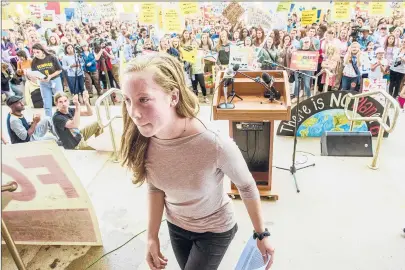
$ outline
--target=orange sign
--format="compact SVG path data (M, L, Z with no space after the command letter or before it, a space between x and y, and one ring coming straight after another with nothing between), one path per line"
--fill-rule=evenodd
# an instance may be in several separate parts
M318 66L318 61L319 53L316 51L294 51L292 55L291 63L290 68L294 70L307 71L316 71Z
M2 184L12 181L18 182L18 189L10 193L2 193L3 197L8 197L7 204L3 206L2 216L14 240L18 244L45 245L86 245L97 246L102 245L98 224L92 205L87 193L59 147L52 141L42 141L2 146Z

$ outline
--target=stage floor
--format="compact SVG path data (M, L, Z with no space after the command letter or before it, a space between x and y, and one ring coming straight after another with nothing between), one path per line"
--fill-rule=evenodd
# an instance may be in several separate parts
M298 160L306 163L315 162L317 166L302 170L296 174L301 193L296 194L293 180L289 172L273 169L273 193L279 196L278 202L263 201L263 208L266 225L272 233L271 240L276 250L273 269L278 270L391 270L405 270L405 238L402 231L405 226L405 169L401 166L405 166L405 113L401 113L396 131L383 141L379 170L375 171L368 169L371 158L329 157L320 157L320 138L306 138L298 140L298 150L308 152L314 155L299 153ZM111 162L109 153L92 151L64 151L68 160L80 178L92 201L98 218L104 246L99 248L81 247L37 247L19 246L19 251L24 250L23 258L29 269L60 269L79 270L84 269L103 254L116 248L147 227L146 190L144 186L137 189L131 182L129 173L117 163ZM148 269L145 260L146 234L142 234L125 246L102 259L90 269L104 270ZM226 270L233 269L246 242L253 230L247 213L241 200L234 200L236 214L239 230L222 263L220 269ZM293 138L275 136L274 141L274 166L290 167ZM162 253L170 260L167 269L179 269L171 248L166 224L162 223L160 234ZM16 269L7 248L2 246L2 269ZM107 131L94 145L102 146L105 151L112 146ZM224 121L216 121L212 124L223 133L228 133L228 123ZM203 106L200 117L209 121L210 113L208 106ZM89 118L82 118L81 125L85 125L96 119L95 115ZM118 132L121 128L119 119L113 128ZM4 120L9 108L3 106L2 111ZM113 113L119 113L120 108L116 107ZM25 113L29 117L32 112L28 109ZM2 121L3 133L6 123Z

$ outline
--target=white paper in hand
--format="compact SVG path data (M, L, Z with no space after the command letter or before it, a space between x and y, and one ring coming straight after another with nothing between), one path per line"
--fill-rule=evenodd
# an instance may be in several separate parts
M251 237L250 238L245 247L242 253L235 269L236 270L265 270L268 263L269 263L270 259L270 255L268 255L268 262L264 263L262 254L261 253L257 246L256 240Z
M27 70L27 74L28 76L36 78L41 79L45 78L45 75L38 71Z

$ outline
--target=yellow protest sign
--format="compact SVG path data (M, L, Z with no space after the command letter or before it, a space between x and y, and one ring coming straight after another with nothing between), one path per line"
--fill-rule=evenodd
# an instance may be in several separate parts
M381 15L385 15L387 7L386 2L369 2L369 15L372 16Z
M185 50L182 48L180 48L180 49L182 56L183 60L192 64L194 64L196 61L197 49L194 49L190 51Z
M182 15L189 15L198 13L198 6L197 2L181 2L179 3L180 7L180 10Z
M156 3L152 3L146 2L148 3L141 3L140 7L139 16L139 23L142 24L156 24L157 22L157 16L156 7Z
M164 27L163 27L165 32L169 32L172 33L174 32L179 33L182 31L182 27L180 19L180 15L178 10L174 8L168 8L163 11L163 17Z
M333 3L332 16L332 20L337 21L349 21L350 19L350 3L348 2L335 2Z
M281 2L278 4L277 11L278 12L290 12L291 2Z
M314 23L316 23L317 19L317 10L306 10L302 11L302 21L301 19L302 26L310 25Z

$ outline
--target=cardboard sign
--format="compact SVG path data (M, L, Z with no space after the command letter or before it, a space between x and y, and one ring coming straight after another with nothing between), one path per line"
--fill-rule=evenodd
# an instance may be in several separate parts
M56 28L55 13L55 11L53 10L44 10L42 13L42 17L41 26L45 28Z
M348 2L335 2L333 3L332 14L332 20L337 21L349 21L350 19L350 3Z
M115 6L113 2L108 2L104 3L98 3L98 4L96 8L97 10L100 14L101 18L106 19L108 18L109 19L117 17L117 11Z
M137 21L137 17L136 14L132 13L119 13L119 20L123 22L135 22Z
M2 146L2 184L15 180L18 184L18 189L14 192L2 194L10 197L9 201L2 212L2 216L16 244L41 245L85 245L98 246L102 245L98 222L91 202L79 179L56 143L51 141L42 141Z
M358 92L342 91L330 91L332 92L321 93L317 95L300 102L299 106L295 106L291 111L291 121L281 121L278 128L277 135L286 136L294 136L296 110L298 109L297 130L297 136L306 137L321 137L325 131L350 131L350 122L347 118L344 111L346 101L346 97L349 93L356 94ZM359 99L358 109L357 112L362 117L379 117L383 115L384 108L378 101L371 97L364 97ZM377 136L381 125L376 121L372 121L368 122L362 121L354 121L353 131L370 131L373 136ZM350 110L353 108L354 100L348 105ZM386 123L389 125L389 118ZM385 133L386 138L389 133Z
M318 62L319 52L317 51L294 51L292 55L290 68L294 70L309 71L316 71L318 66Z
M242 15L244 12L244 10L242 6L237 2L232 2L225 8L222 14L224 17L228 19L231 24L236 24L238 20Z

